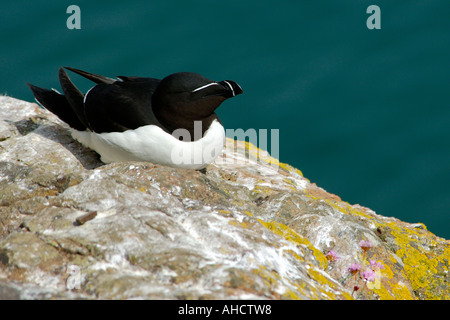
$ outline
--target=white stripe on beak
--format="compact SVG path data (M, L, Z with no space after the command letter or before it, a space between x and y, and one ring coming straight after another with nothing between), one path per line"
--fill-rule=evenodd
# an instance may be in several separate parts
M230 88L232 92L234 98L235 94L234 90L232 86L228 81L224 80L224 81Z

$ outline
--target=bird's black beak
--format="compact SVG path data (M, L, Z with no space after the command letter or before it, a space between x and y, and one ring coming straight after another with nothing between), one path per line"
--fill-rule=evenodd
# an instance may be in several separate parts
M243 93L243 91L241 87L236 82L229 80L224 80L217 83L220 84L224 89L224 95L226 98L230 98L238 95Z

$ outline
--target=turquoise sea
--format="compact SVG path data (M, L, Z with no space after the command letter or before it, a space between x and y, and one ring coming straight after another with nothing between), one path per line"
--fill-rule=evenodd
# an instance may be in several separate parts
M76 0L22 1L4 2L0 8L0 93L30 101L34 100L25 83L30 82L39 86L60 88L57 79L58 67L66 65L109 76L128 75L162 77L178 71L193 71L215 80L233 79L242 86L246 93L224 103L217 111L226 129L280 129L279 160L299 168L308 179L352 204L358 203L386 216L393 216L409 222L422 222L435 234L450 240L450 2L446 0L411 0L387 1L383 0L251 1L240 0L216 1L211 0L171 1L94 1ZM366 22L371 15L366 12L370 4L380 7L380 29L368 29ZM65 12L71 4L80 7L80 29L69 29L66 24L72 13ZM82 89L87 90L91 84L73 76Z

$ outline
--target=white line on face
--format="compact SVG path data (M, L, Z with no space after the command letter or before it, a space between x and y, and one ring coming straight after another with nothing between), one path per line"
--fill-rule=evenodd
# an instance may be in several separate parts
M214 83L210 83L206 85L200 87L193 90L192 93L196 92L210 86L214 85L218 85L218 83L212 82Z

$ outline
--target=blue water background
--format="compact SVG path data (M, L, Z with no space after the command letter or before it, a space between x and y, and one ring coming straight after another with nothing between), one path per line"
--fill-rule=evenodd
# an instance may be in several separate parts
M34 100L24 82L58 89L57 70L61 66L67 65L110 76L121 75L135 75L161 78L173 72L193 71L215 80L231 79L241 84L246 94L225 102L217 111L226 128L280 129L279 160L299 168L308 179L352 204L358 203L386 216L392 216L410 222L422 222L435 234L450 239L450 4L449 0L373 1L354 0L324 1L256 1L234 0L222 1L202 0L180 1L9 1L0 7L0 93L30 101ZM369 30L366 26L367 6L377 4L381 10L381 30ZM66 8L73 3L81 8L81 30L68 30ZM92 85L78 77L73 77L84 91Z

